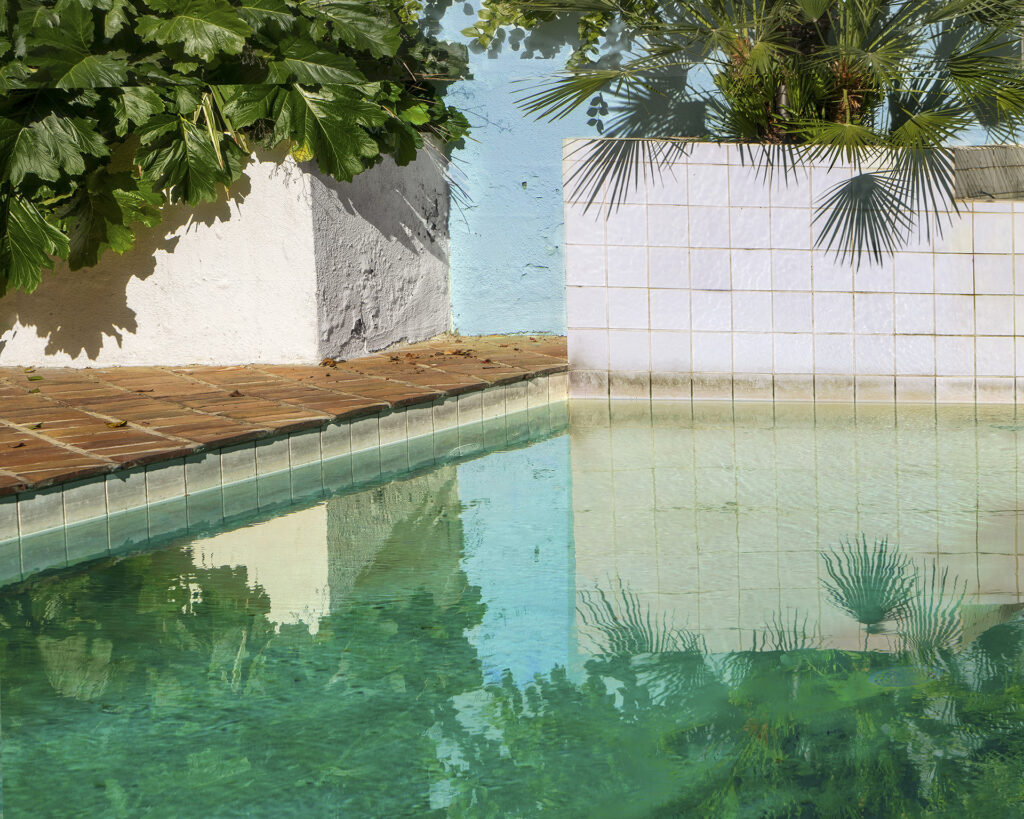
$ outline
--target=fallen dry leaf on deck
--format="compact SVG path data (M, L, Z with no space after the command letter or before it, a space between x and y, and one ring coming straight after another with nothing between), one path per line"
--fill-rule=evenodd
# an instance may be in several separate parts
M229 393L229 397L243 397L243 394L237 389Z
M128 424L127 420L123 420L115 422L108 422L107 426L111 428L119 428L124 427Z
M9 445L9 448L20 448L26 446L25 442L19 442Z
M28 429L36 430L42 428L43 424L42 422L38 422L36 423L28 426Z
M320 366L325 367L329 367L333 368L337 366L337 361L328 357L320 361Z

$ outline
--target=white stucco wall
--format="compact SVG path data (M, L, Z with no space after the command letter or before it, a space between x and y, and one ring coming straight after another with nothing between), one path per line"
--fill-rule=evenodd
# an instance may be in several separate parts
M0 366L90 366L272 363L316 363L325 355L354 356L404 340L421 340L448 329L450 317L447 258L447 185L437 163L426 157L406 169L387 162L346 184L324 179L315 169L277 153L252 162L228 200L197 208L169 207L164 223L152 230L140 230L136 248L123 256L108 252L97 267L70 272L65 266L46 276L33 294L14 293L0 299Z
M442 155L429 146L414 163L400 168L390 159L347 184L319 174L312 174L313 232L317 270L318 344L319 356L349 358L376 351L398 342L422 340L450 329L448 191Z
M648 166L626 203L609 211L572 201L565 203L568 341L573 394L631 397L892 401L1011 402L1024 400L1024 202L1009 200L948 202L948 221L940 235L925 236L878 263L866 258L859 266L814 247L816 202L851 170L810 164L769 186L743 146L700 144L665 167ZM576 168L576 145L567 144L566 173Z

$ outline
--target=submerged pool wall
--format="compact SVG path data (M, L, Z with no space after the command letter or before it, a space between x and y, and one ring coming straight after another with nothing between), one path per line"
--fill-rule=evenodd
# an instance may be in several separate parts
M760 170L759 146L694 143L688 150L643 164L641 182L617 208L588 207L589 198L566 185L566 288L571 395L597 397L768 400L963 402L1014 403L1024 390L1024 314L1024 202L1010 198L949 201L944 228L877 262L866 257L859 265L816 247L816 201L852 170L807 162L769 184ZM961 190L999 182L1012 187L1015 174L991 172L990 147L954 150ZM570 178L587 160L587 142L566 140L563 174ZM1010 197L1018 191L986 191Z

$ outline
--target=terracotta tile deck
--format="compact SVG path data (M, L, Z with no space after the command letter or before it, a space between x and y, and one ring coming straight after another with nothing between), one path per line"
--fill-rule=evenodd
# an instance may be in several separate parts
M487 336L416 344L328 366L140 367L89 369L0 368L0 496L187 455L206 449L323 425L330 421L347 419L567 370L566 346L564 337Z

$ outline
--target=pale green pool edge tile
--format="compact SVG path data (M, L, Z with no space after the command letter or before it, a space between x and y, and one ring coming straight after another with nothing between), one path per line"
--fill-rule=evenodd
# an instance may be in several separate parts
M290 464L292 469L314 463L318 463L322 460L321 443L321 433L319 428L315 429L290 434L287 439L290 458Z
M255 442L256 470L256 476L260 477L276 473L287 472L291 465L289 450L289 438L286 436L263 439Z
M351 423L347 421L329 423L321 429L321 452L324 460L348 455L351 451Z
M147 503L151 505L165 502L178 497L184 497L186 491L184 458L179 458L146 466L146 483Z
M0 499L0 542L19 538L18 506L18 496L12 495Z
M148 506L149 522L149 533L151 542L160 539L168 539L188 532L186 496L181 495Z
M186 494L192 494L202 492L221 486L222 481L221 470L221 457L219 449L197 454L185 458Z
M65 525L70 525L94 519L104 519L108 512L106 486L105 477L97 479L88 479L63 485L63 497L65 520Z
M261 512L265 510L290 506L292 501L292 481L290 470L284 470L258 476L256 480L257 492L257 503Z
M19 529L22 538L41 532L61 528L65 526L63 491L62 487L58 486L38 491L27 493L18 496L18 507Z
M0 587L12 583L22 580L21 545L19 538L0 540Z
M120 471L107 475L105 484L106 490L108 515L146 507L147 500L145 469L137 469Z
M69 565L99 557L109 553L109 538L107 521L103 518L94 518L70 524L65 529L67 560Z
M324 489L322 469L322 462L318 460L292 469L289 474L291 481L291 492L292 502L296 503L321 498L324 493Z
M62 529L41 531L21 538L22 564L22 572L25 577L53 568L62 568L68 565L66 542L66 530Z

